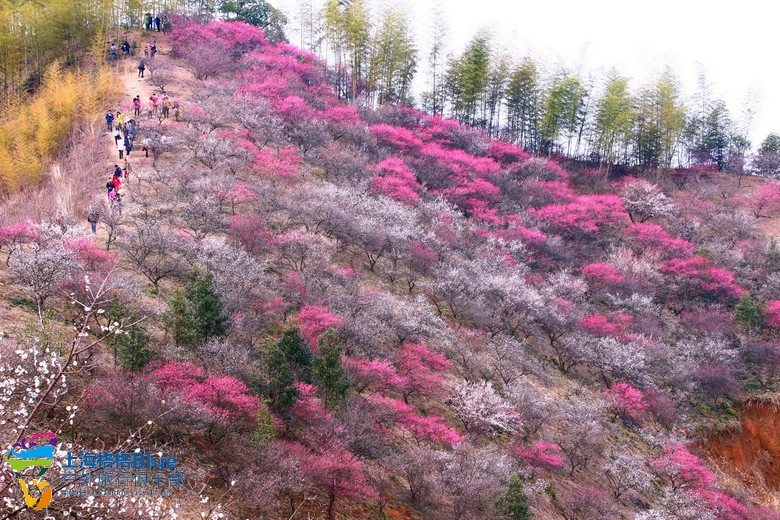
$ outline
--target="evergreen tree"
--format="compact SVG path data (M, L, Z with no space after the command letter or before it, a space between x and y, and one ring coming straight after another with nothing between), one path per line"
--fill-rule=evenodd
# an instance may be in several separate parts
M311 383L312 359L312 353L304 339L297 328L287 328L270 353L268 395L276 409L285 409L294 404L297 399L298 393L294 386L295 381Z
M486 100L487 131L488 135L497 137L500 130L502 101L505 97L510 68L510 61L508 55L502 54L493 56L488 77Z
M753 165L759 174L770 177L777 177L780 173L780 134L770 133L763 141L753 161Z
M371 24L365 0L327 0L323 10L323 18L326 36L335 55L336 68L340 75L338 82L338 94L340 98L346 97L356 102L359 91L363 93L370 57L370 42ZM345 64L349 67L349 78L342 77L341 67Z
M506 91L507 123L511 138L530 153L538 150L538 144L541 91L539 73L536 65L530 57L525 57L518 66L513 69L509 77Z
M340 361L341 348L332 329L328 329L320 338L318 353L313 359L313 367L312 371L313 381L318 387L323 396L323 400L330 408L345 396L350 384L345 370Z
M378 31L372 41L369 80L370 88L374 93L379 104L400 102L409 104L409 91L412 79L416 70L417 51L412 37L410 25L405 13L394 11L386 14L381 21Z
M196 266L189 274L188 283L184 290L178 289L174 292L169 304L169 310L163 315L162 320L172 335L176 345L185 347L194 348L210 337L226 336L229 328L229 318L224 309L224 304L214 284L213 274L206 269L202 270Z
M491 59L490 38L486 32L480 32L470 41L462 55L450 62L446 75L445 83L448 97L452 107L453 116L463 124L481 126L486 125L486 116L485 112Z
M719 99L713 100L710 95L706 78L702 75L699 79L699 85L694 110L685 127L684 138L689 160L693 165L716 166L720 170L724 169L728 159L734 127L729 111L724 101Z
M553 153L556 140L564 131L569 137L569 142L580 127L582 114L581 109L586 92L578 78L564 73L556 78L546 93L543 105L543 113L541 121L541 152L549 154Z
M621 157L625 157L627 148L630 140L634 116L632 99L628 87L628 79L619 76L614 69L610 74L603 96L597 103L594 129L595 149L598 153L600 165L605 167L607 176L612 165Z
M676 154L680 139L684 128L686 109L681 100L681 91L678 80L668 67L661 75L655 86L655 104L657 108L660 134L661 168L671 168L673 158Z
M137 315L128 307L120 302L116 302L104 313L109 324L119 323L120 334L111 334L106 338L105 343L113 352L114 362L124 369L136 371L143 369L155 356L155 352L148 348L151 339L145 327L140 323Z
M222 2L220 8L221 12L227 14L229 19L244 21L249 24L254 25L263 29L266 37L270 41L275 43L277 42L288 41L283 30L288 21L284 14L264 0L228 0Z
M648 85L641 89L636 97L635 114L633 133L633 152L635 163L644 168L670 167L685 126L685 117L686 109L681 103L678 82L668 68L654 84Z
M532 515L528 503L528 498L525 492L523 482L517 474L511 476L506 493L496 501L496 510L500 517L507 520L528 520Z
M171 335L174 342L177 347L192 347L196 342L196 328L195 319L188 301L183 290L177 288L173 293L169 302L169 308L167 312L162 315L161 319L166 328Z
M224 303L214 284L213 274L206 269L202 270L196 267L189 273L189 282L183 294L190 304L195 324L196 333L199 340L204 340L210 337L226 336L229 328L229 318L224 309Z
M745 293L741 298L739 303L735 308L735 312L734 321L748 331L758 328L761 323L761 308L753 300L749 293Z

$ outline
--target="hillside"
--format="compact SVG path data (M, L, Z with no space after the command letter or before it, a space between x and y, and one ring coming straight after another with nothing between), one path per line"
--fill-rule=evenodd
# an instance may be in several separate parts
M179 21L157 44L160 50L141 80L129 59L117 71L128 101L138 94L143 102L120 209L107 203L104 186L118 157L100 113L62 159L84 165L78 176L51 175L49 188L8 201L0 231L3 337L0 347L0 431L9 446L37 432L53 432L58 442L53 464L34 497L55 491L46 509L53 518L484 519L777 519L777 470L767 460L778 443L755 424L776 421L777 370L780 365L780 251L773 239L780 216L780 183L698 169L620 176L542 157L448 119L397 106L365 109L337 98L330 70L314 56L286 43L270 44L258 28L241 23ZM175 457L179 464L150 485L122 484L114 466L87 465L88 455L136 453ZM38 518L8 470L1 491L10 518ZM147 114L147 98L161 90L181 106L181 115ZM87 207L100 210L97 236L88 233ZM85 489L129 492L80 496Z

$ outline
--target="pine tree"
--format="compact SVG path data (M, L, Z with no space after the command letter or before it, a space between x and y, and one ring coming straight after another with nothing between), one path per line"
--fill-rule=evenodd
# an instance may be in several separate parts
M140 323L137 315L127 306L121 302L117 302L108 309L105 315L109 324L119 323L119 334L111 334L106 338L105 343L113 352L114 362L124 369L136 371L143 369L155 356L155 352L148 348L151 339L145 327Z
M340 361L341 348L332 329L328 329L319 340L318 354L314 357L312 374L314 382L318 387L323 396L323 400L327 406L331 407L344 397L350 385L346 372Z
M761 320L761 308L753 300L749 293L745 293L741 298L739 303L735 308L735 312L734 321L739 324L744 328L748 330L754 329L760 326Z
M525 492L523 482L517 474L511 476L506 493L496 501L496 509L501 518L509 520L528 520L532 515L528 503L528 498Z
M198 341L213 337L226 336L229 328L229 318L224 309L224 303L214 284L213 274L207 270L201 270L197 266L189 273L189 282L183 294L189 303L195 325L195 331Z
M229 325L229 318L224 309L224 304L214 284L213 275L210 271L201 269L196 266L190 273L188 283L184 290L179 289L175 290L169 304L169 309L162 317L163 322L173 337L175 344L180 347L194 348L209 338L227 336Z
M287 328L270 353L268 395L275 408L280 410L288 408L295 403L298 397L298 393L294 386L295 381L311 383L312 353L304 339L297 328Z
M195 321L190 309L185 293L182 289L175 289L169 302L169 308L167 312L163 314L162 321L166 328L173 338L174 344L178 347L193 347L196 341L195 326Z

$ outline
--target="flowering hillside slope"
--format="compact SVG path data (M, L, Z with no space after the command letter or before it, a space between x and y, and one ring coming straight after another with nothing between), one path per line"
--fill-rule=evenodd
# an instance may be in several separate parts
M698 432L724 425L744 397L774 390L780 355L780 258L777 247L756 231L758 219L773 215L779 199L774 183L741 198L719 191L704 172L690 172L684 193L662 178L605 179L602 173L537 157L448 120L398 106L371 110L344 103L334 96L329 70L312 55L287 44L268 44L260 30L241 23L180 21L169 36L171 65L187 67L199 80L178 121L146 121L138 138L151 157L136 160L137 183L105 253L64 230L31 223L0 228L0 244L14 282L29 289L43 324L62 287L82 291L81 275L113 285L104 298L81 307L79 317L120 316L104 326L126 330L130 341L99 338L115 355L100 356L81 379L59 393L58 402L80 399L71 441L91 449L143 430L137 441L145 448L175 451L200 493L179 500L216 504L202 514L230 518L530 518L774 518L764 494L709 466L706 453L692 447ZM29 274L44 252L69 270L42 283ZM152 510L124 500L127 518ZM61 499L59 507L86 510L83 503ZM164 499L156 512L171 510L173 499Z

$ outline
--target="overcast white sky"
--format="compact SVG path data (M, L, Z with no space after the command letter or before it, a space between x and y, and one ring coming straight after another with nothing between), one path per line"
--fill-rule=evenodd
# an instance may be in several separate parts
M623 0L557 0L553 2L494 0L440 0L447 18L449 51L457 55L477 31L484 28L491 32L496 43L518 58L529 55L552 68L564 64L569 70L600 73L613 66L622 74L631 78L634 88L650 80L667 65L679 76L686 95L693 95L697 87L697 77L702 70L712 86L712 97L726 100L733 119L740 119L746 101L751 95L760 99L750 135L755 149L769 132L780 132L780 74L776 54L780 48L780 9L772 2L749 0L728 3L715 0L655 0L651 2L634 2ZM428 52L434 0L402 1L369 0L373 10L395 5L409 12L416 26L421 62ZM297 31L300 0L271 0L272 5L280 8L290 17L288 36L293 44L300 43ZM424 86L425 72L421 66L418 84ZM302 0L318 6L322 0Z

